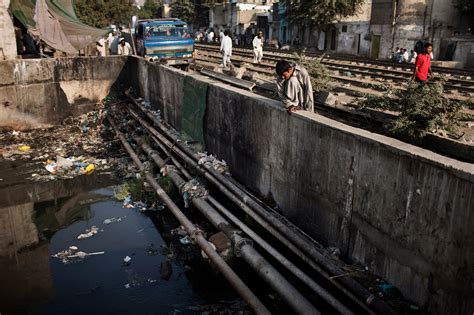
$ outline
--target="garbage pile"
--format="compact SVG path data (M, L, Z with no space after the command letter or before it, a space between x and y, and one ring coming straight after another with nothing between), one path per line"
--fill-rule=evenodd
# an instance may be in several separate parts
M33 161L37 163L38 168L28 175L27 179L37 181L45 181L69 178L90 174L99 170L103 172L113 168L122 161L114 157L111 145L107 140L112 134L107 133L108 129L103 123L106 113L102 104L99 109L74 118L67 118L60 126L24 131L6 131L0 134L0 158L11 161Z
M212 168L222 174L229 174L229 169L227 163L223 160L218 160L213 154L209 155L205 152L201 152L197 153L198 157L199 157L198 164L203 166L208 169Z
M59 252L51 256L54 258L58 258L63 264L67 264L75 262L80 261L89 256L102 255L106 253L104 251L87 253L79 250L80 249L76 246L71 246L67 249Z

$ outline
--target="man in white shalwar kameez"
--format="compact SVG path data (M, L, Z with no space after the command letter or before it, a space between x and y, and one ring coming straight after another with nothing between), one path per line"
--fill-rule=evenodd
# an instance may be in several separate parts
M232 54L232 40L229 35L229 31L227 30L225 30L224 35L225 35L221 43L220 50L223 55L223 68L225 68L227 67L227 63L230 63L230 58Z
M288 112L289 113L303 109L312 112L314 111L313 94L312 86L309 74L305 68L293 62L289 62L285 60L279 60L276 65L276 71L278 76L276 81L278 94L279 97L284 104Z
M254 54L254 63L258 63L260 64L263 57L263 34L260 30L257 35L257 36L254 37L252 44L253 44Z

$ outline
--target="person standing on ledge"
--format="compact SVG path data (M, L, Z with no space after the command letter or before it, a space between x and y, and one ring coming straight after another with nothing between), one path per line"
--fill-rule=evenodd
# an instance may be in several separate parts
M412 81L418 82L423 85L427 82L428 78L428 73L431 80L434 76L434 75L431 69L431 64L432 44L426 42L423 48L423 52L416 57L414 73L413 72Z
M284 60L279 60L276 65L276 72L278 76L276 81L278 94L279 97L284 104L288 112L289 113L303 109L314 113L313 94L313 90L309 74L305 68L295 63Z

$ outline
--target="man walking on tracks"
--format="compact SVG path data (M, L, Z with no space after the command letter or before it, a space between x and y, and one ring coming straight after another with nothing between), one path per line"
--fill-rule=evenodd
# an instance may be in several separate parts
M288 112L289 113L303 109L312 112L314 111L313 96L313 90L309 74L305 68L293 62L289 62L285 60L279 60L276 65L276 72L278 76L276 82L279 97L284 104Z
M260 64L263 57L263 34L260 30L257 35L257 36L254 37L252 44L253 44L254 54L254 63L256 63Z
M223 55L223 68L225 68L227 67L227 63L230 63L230 57L232 54L232 40L229 35L229 31L227 30L225 30L224 35L225 35L221 43L220 50Z
M414 81L424 84L428 81L428 73L430 78L435 77L431 69L431 62L432 44L428 43L425 43L422 53L418 54L415 63L415 67L412 79Z

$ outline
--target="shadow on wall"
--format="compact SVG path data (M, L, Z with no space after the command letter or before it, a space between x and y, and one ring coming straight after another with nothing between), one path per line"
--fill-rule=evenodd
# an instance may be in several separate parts
M93 109L108 95L116 95L122 93L129 77L127 57L93 57L89 58L79 57L72 58L24 60L0 62L0 76L7 79L0 83L0 126L9 129L20 129L40 128L61 123L65 118L80 115Z

